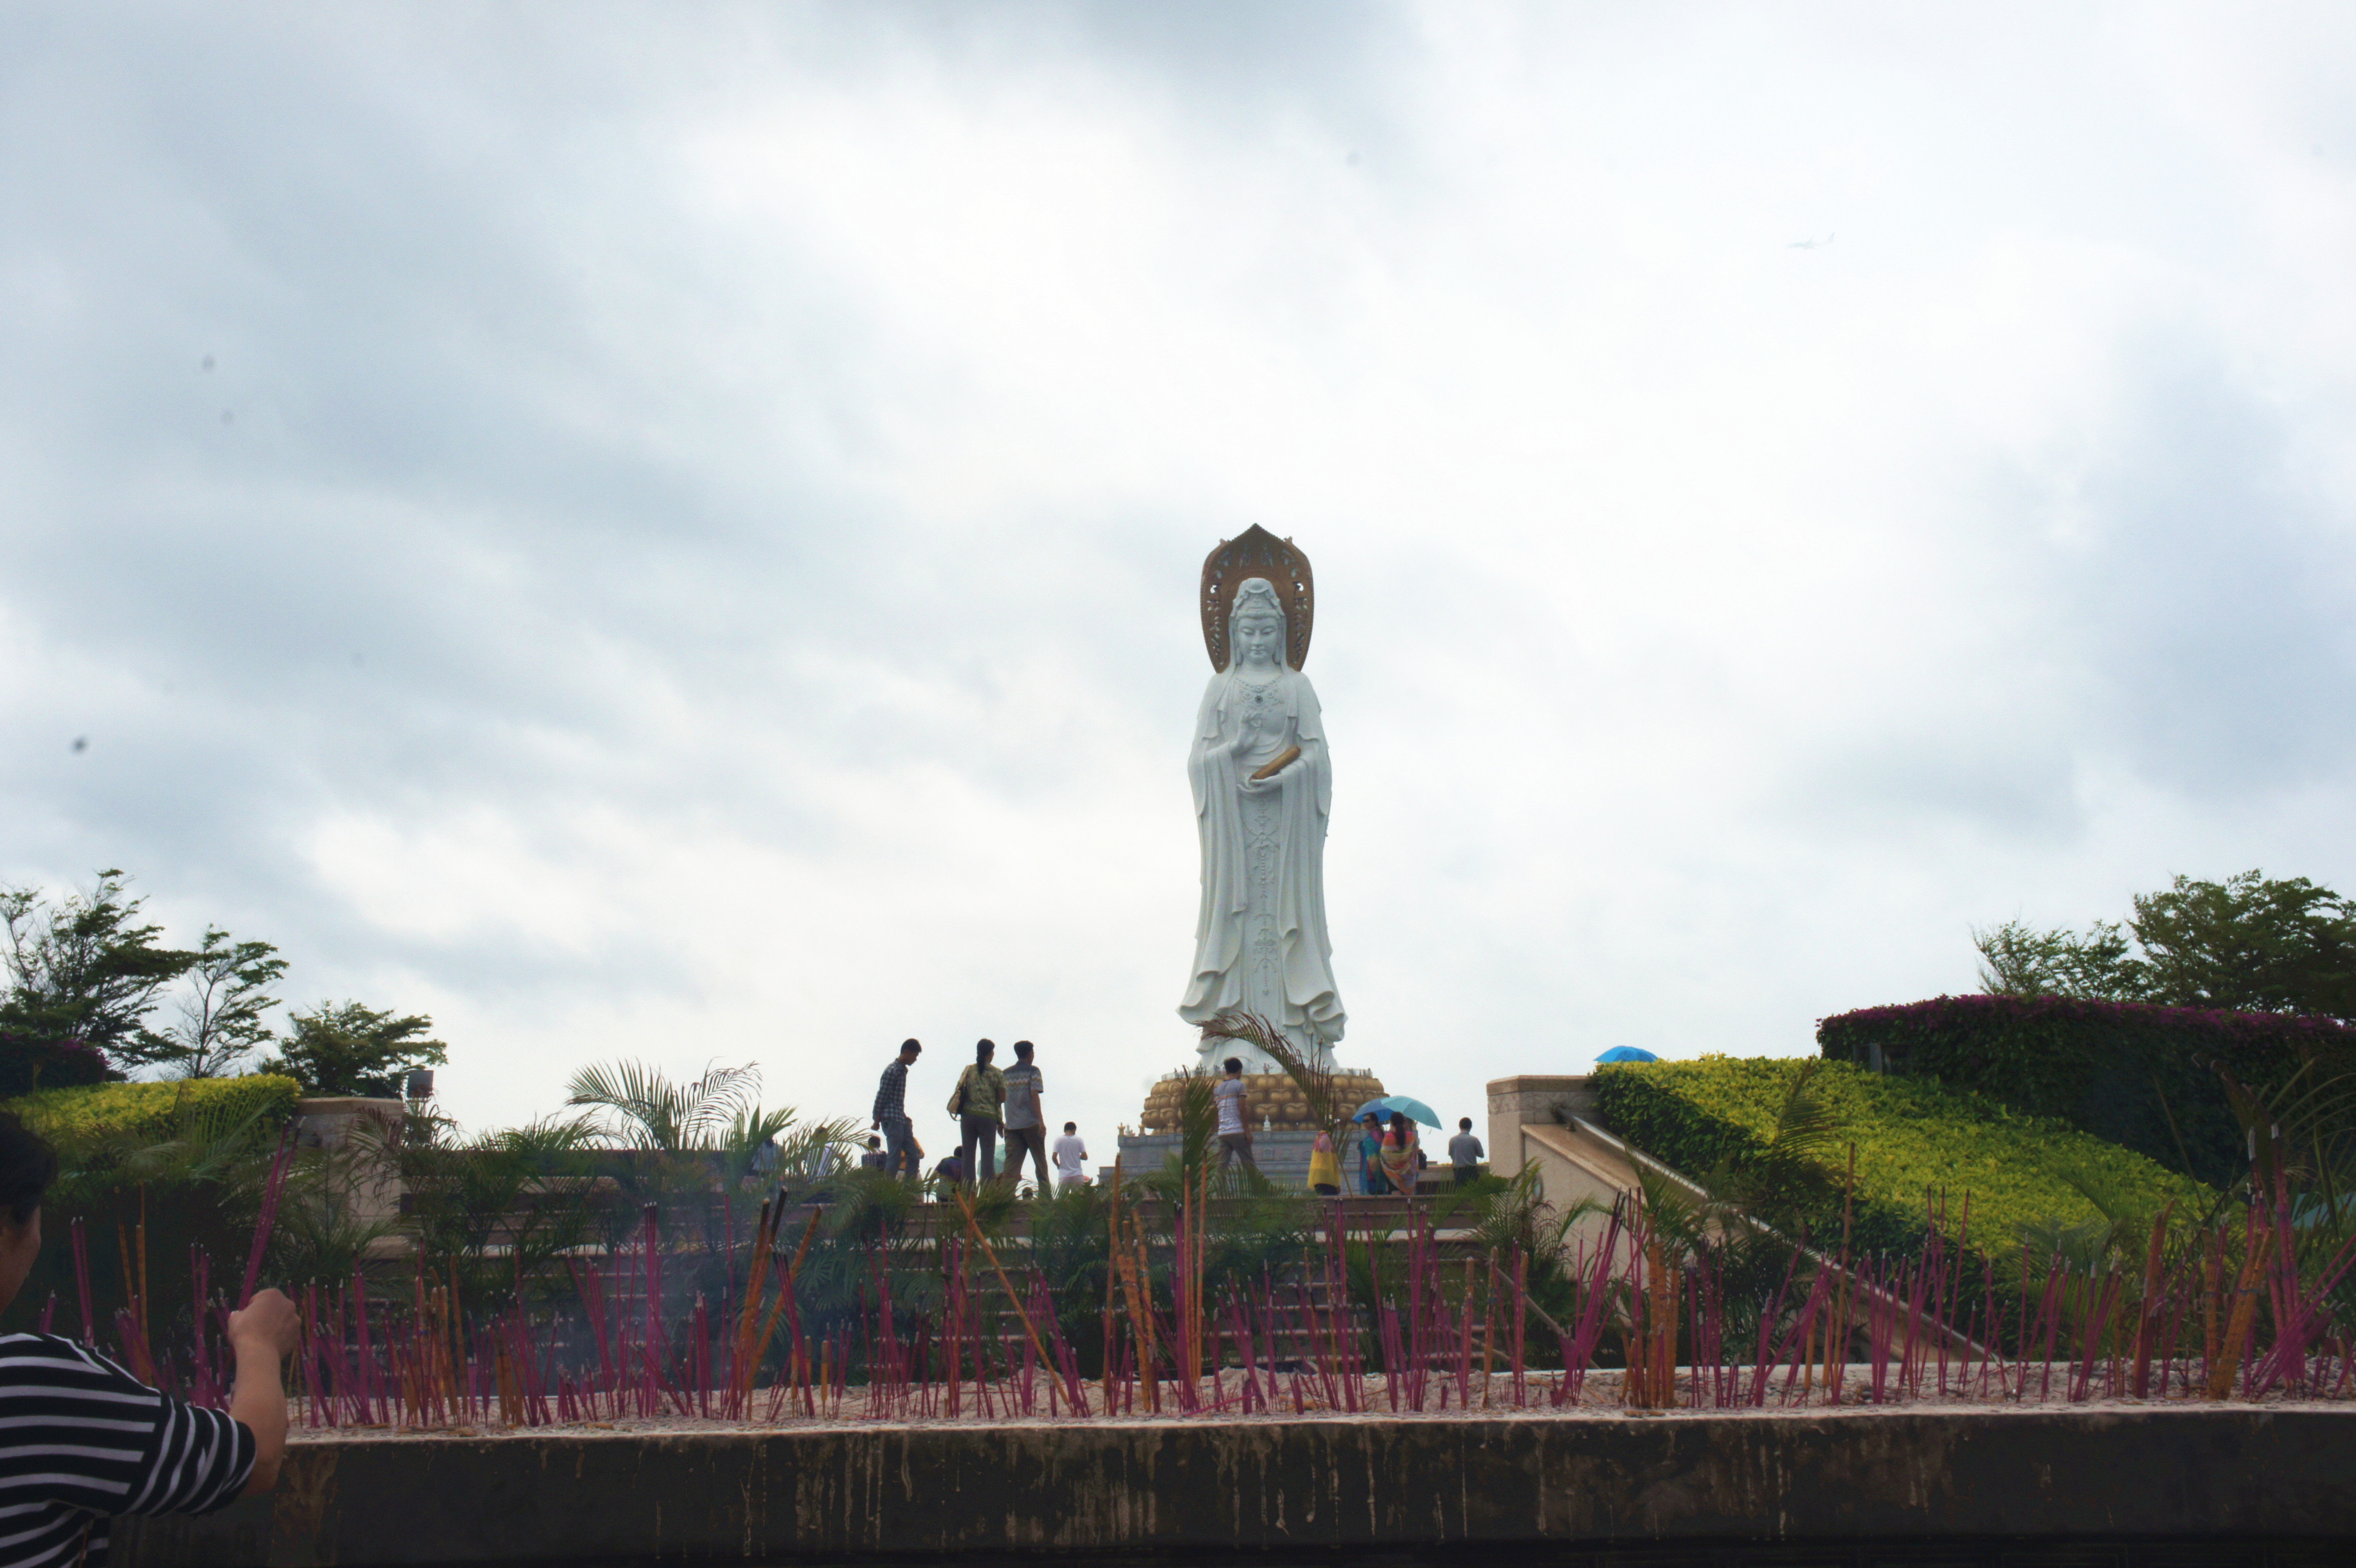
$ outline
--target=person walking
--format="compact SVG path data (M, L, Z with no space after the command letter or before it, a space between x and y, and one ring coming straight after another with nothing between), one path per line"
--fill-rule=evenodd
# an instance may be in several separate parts
M991 1062L996 1047L992 1040L984 1037L976 1043L976 1061L962 1071L948 1102L948 1110L959 1120L958 1157L965 1186L995 1179L997 1173L997 1147L1006 1094L1004 1076Z
M919 1041L912 1037L904 1041L894 1059L883 1069L871 1113L871 1127L883 1133L885 1151L884 1167L888 1173L911 1182L920 1179L923 1151L916 1140L905 1103L908 1069L916 1062L923 1048Z
M1460 1187L1472 1185L1478 1178L1480 1165L1485 1155L1481 1141L1473 1133L1472 1118L1460 1118L1459 1132L1451 1140L1448 1147L1456 1186Z
M1044 1197L1052 1194L1047 1167L1046 1127L1041 1105L1042 1073L1033 1061L1035 1047L1030 1040L1019 1040L1012 1046L1017 1062L1002 1071L1005 1092L1003 1117L1007 1172L1011 1179L1019 1179L1027 1153L1035 1171L1034 1197Z
M1358 1147L1362 1194L1368 1197L1387 1195L1392 1190L1383 1172L1381 1161L1382 1137L1380 1119L1376 1112L1368 1111L1360 1118Z
M12 1568L103 1568L115 1515L212 1514L244 1495L272 1490L284 1463L290 1418L281 1364L298 1346L301 1323L292 1300L275 1289L263 1289L225 1320L235 1380L227 1411L190 1404L148 1387L95 1350L45 1332L0 1334L0 1563ZM55 1150L13 1114L0 1111L0 1312L20 1293L42 1247L41 1204L59 1170Z
M1417 1190L1419 1164L1419 1136L1413 1123L1404 1113L1394 1112L1380 1144L1380 1161L1384 1175L1391 1186L1401 1193L1412 1197Z
M1321 1128L1313 1144L1309 1163L1308 1181L1312 1191L1323 1197L1334 1197L1340 1194L1340 1168L1338 1155L1330 1130Z
M1224 1064L1226 1077L1214 1087L1222 1170L1237 1160L1257 1172L1251 1133L1248 1122L1248 1089L1243 1079L1243 1065L1239 1058L1229 1058Z
M1086 1163L1088 1157L1085 1143L1077 1134L1076 1122L1066 1122L1064 1125L1064 1135L1056 1140L1054 1151L1055 1163L1060 1185L1066 1187L1087 1186L1089 1179L1086 1172Z

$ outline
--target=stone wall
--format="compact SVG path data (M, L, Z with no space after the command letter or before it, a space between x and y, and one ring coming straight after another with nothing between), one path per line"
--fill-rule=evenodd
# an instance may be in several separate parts
M1597 1111L1590 1079L1584 1076L1525 1076L1491 1081L1487 1086L1488 1133L1486 1144L1493 1173L1510 1178L1535 1165L1539 1195L1561 1211L1584 1204L1596 1209L1581 1228L1590 1241L1602 1235L1606 1215L1620 1195L1636 1187L1633 1157L1612 1139L1558 1120L1558 1112L1592 1122Z
M1952 1563L1969 1547L2026 1562L2007 1541L2237 1542L2226 1557L2169 1556L2168 1562L2257 1562L2246 1543L2277 1539L2356 1543L2356 1408L2198 1407L2065 1410L1952 1410L1451 1420L1161 1421L1021 1425L851 1425L772 1433L353 1439L296 1445L276 1496L246 1499L210 1519L126 1521L115 1561L125 1568L210 1568L214 1565L631 1564L875 1561L890 1557L1152 1556L1190 1563L1269 1554L1468 1562L1504 1555L1562 1563L1574 1548L1685 1544L1684 1563L1732 1562L1728 1543L1786 1543L1773 1562L1858 1563L1847 1543L1888 1543L1879 1561L1922 1561L1897 1547L1945 1542ZM2126 1563L2110 1547L2071 1561Z

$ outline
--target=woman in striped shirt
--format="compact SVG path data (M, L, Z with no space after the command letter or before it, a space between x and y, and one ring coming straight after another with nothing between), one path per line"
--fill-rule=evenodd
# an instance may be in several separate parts
M284 1455L289 1422L280 1365L297 1342L294 1305L281 1292L265 1290L228 1321L238 1372L229 1413L193 1406L145 1387L104 1357L64 1338L42 1334L0 1334L0 1568L102 1568L111 1518L118 1514L207 1513L274 1484ZM54 1152L12 1114L0 1111L0 1310L5 1312L25 1283L41 1243L39 1204L58 1168Z

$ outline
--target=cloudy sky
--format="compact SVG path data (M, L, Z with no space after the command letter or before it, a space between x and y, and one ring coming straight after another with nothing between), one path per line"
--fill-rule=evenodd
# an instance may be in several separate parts
M284 948L291 993L431 1013L452 1051L443 1098L477 1126L543 1113L588 1060L757 1061L774 1102L863 1117L877 1068L905 1034L933 1045L912 1096L936 1140L953 1060L980 1035L1039 1041L1051 1111L1108 1145L1151 1078L1192 1055L1174 1009L1191 958L1197 854L1182 758L1207 667L1192 600L1204 553L1257 521L1312 555L1321 596L1312 659L1335 756L1328 896L1351 1064L1476 1118L1486 1078L1574 1069L1602 1048L1799 1054L1823 1015L1973 986L1972 926L2123 915L2132 891L2255 866L2356 890L2356 15L2343 6L1205 4L477 6L0 5L0 881L64 889L123 866L177 939L215 922Z

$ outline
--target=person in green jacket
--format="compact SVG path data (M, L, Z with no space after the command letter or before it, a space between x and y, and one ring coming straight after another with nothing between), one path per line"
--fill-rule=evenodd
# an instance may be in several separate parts
M994 1179L997 1173L997 1145L1005 1098L1005 1084L1001 1071L991 1063L996 1048L992 1041L985 1037L977 1042L975 1063L963 1069L949 1101L949 1109L958 1119L960 1136L958 1154L964 1185Z

